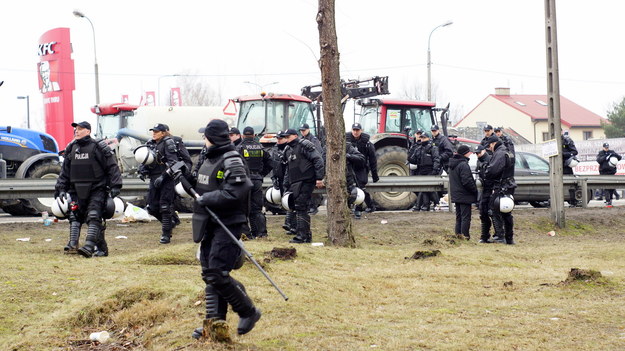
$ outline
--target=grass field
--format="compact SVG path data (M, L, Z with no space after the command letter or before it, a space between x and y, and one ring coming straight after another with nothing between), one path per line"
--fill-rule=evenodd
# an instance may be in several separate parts
M625 209L567 209L567 229L548 237L551 227L548 210L515 210L516 246L478 244L479 220L474 212L471 242L456 239L453 235L453 213L373 213L355 223L357 249L290 244L280 228L283 216L268 216L270 239L247 242L246 246L290 299L286 303L250 262L232 275L242 282L264 315L250 334L236 337L237 316L230 310L228 317L235 343L228 345L191 340L191 331L201 325L204 313L203 290L199 264L194 257L197 245L192 243L189 219L175 229L172 245L159 245L160 227L158 222L125 224L110 221L107 233L111 256L89 259L62 253L68 234L67 221L46 227L39 223L1 225L0 229L0 350L621 350L625 349L625 232L623 228ZM599 270L601 279L565 282L572 268ZM295 246L298 256L292 261L268 257L269 250ZM325 215L313 216L313 241L324 242ZM112 334L108 344L95 345L88 342L89 333L104 330ZM441 250L438 256L419 260L409 258L418 250ZM15 240L30 236L29 243ZM114 239L122 234L128 239Z

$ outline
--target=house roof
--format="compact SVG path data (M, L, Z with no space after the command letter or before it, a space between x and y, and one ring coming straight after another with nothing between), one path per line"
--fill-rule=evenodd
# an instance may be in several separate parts
M533 121L548 120L548 99L547 95L503 95L491 94L488 96L500 101L505 104L522 112L529 116ZM562 124L569 128L578 127L601 127L602 122L607 122L607 120L600 116L560 95L560 111Z

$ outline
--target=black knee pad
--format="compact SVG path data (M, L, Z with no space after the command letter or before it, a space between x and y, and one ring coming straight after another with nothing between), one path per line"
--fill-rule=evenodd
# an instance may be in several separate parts
M228 271L222 271L218 269L202 269L202 278L206 284L210 284L217 287L230 283L230 277Z
M101 218L100 213L96 210L90 210L87 215L87 223L92 224L90 223L94 223L101 224Z
M160 211L161 215L171 215L172 211L171 210L171 206L169 205L161 205L160 207Z

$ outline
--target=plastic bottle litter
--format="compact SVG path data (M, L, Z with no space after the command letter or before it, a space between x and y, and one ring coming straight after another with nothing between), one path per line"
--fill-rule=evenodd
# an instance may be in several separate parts
M311 243L311 246L319 247L324 246L324 243L320 242L314 242L316 243Z
M91 333L89 339L92 341L97 341L101 343L105 343L109 338L110 336L108 332L106 331L103 331L99 332Z
M41 214L43 220L43 224L46 226L47 226L51 225L52 221L49 217L49 215L47 211L43 211Z

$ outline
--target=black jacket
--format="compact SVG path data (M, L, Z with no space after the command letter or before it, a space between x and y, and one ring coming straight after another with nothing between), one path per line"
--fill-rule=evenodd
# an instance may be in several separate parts
M487 168L485 172L485 179L490 182L493 182L494 186L497 187L510 183L510 181L514 182L514 158L500 140L495 145L494 151Z
M151 178L155 178L161 175L178 161L180 160L177 150L175 140L168 136L166 136L157 141L152 139L145 143L147 146L156 153L156 159L152 164L145 166L141 166L139 171L142 173L147 172Z
M365 158L363 154L359 152L357 148L353 147L350 143L346 143L346 170L347 188L350 192L354 186L359 186L354 169L359 168L365 167L366 162Z
M599 174L612 175L616 174L617 167L611 167L608 160L612 157L616 157L620 161L623 157L612 150L604 151L606 150L601 150L598 154L596 160L599 164Z
M286 144L289 146L285 149L285 156L287 163L284 180L284 185L287 190L293 183L301 181L311 181L322 180L325 175L325 166L322 157L311 142L297 138Z
M74 140L68 144L65 150L65 155L60 174L55 187L56 191L63 191L67 192L71 190L74 184L71 178L71 168L72 158L71 151L76 144L79 147L91 144L95 144L94 152L95 154L95 160L92 161L97 163L103 170L102 177L94 180L91 184L91 189L110 189L115 187L121 189L122 185L121 173L116 161L114 154L108 145L103 141L98 142L89 136L87 136L78 140Z
M417 165L417 175L439 175L441 168L439 149L430 141L422 141L419 147L415 148L412 154L408 156L408 162Z
M366 132L361 134L360 138L356 139L351 132L346 132L346 141L358 149L359 152L364 155L366 161L364 167L353 167L360 187L364 187L368 182L368 175L371 171L371 175L375 183L379 179L377 165L377 159L374 146L370 141L370 137Z
M456 154L449 160L449 176L451 199L452 203L471 204L477 202L477 193L478 193L475 181L468 162L468 159L462 155Z
M454 149L449 138L445 136L440 132L435 138L433 135L432 142L433 144L438 147L439 154L440 158L440 163L441 167L440 172L444 169L446 170L448 166L449 160L454 154Z
M563 174L574 174L573 169L566 166L566 160L574 156L579 155L574 142L570 137L562 135L562 143L563 167Z

